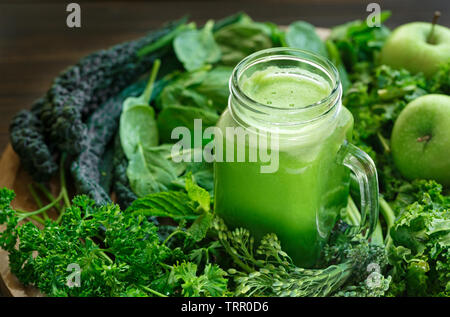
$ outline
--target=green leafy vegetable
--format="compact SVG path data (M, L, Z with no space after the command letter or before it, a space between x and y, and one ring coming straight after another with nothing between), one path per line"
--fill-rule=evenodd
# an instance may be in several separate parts
M191 256L182 252L179 247L169 248L166 244L171 236L162 242L158 233L158 229L148 216L160 214L166 216L174 215L173 209L180 215L197 219L210 211L203 210L206 196L191 178L186 189L188 193L174 192L158 193L137 201L135 205L123 213L118 206L112 204L100 206L86 196L78 196L73 199L72 204L61 216L59 221L46 220L42 229L30 222L19 224L24 214L13 210L10 205L15 193L7 189L0 189L0 224L7 226L0 234L0 247L9 252L11 270L23 284L35 286L47 295L52 296L162 296L172 295L195 296L222 296L228 292L226 273L215 264L204 263L203 273L198 275L198 267L203 257L198 253L207 250L213 251L214 245L191 249L194 257L198 258L198 264L187 261ZM71 287L72 275L71 266L80 268L80 287ZM204 239L194 234L198 229L189 231L196 221L186 232L181 225L173 234L185 232L186 239ZM202 230L207 231L210 223ZM189 247L183 248L189 253ZM148 208L149 204L156 208ZM25 215L37 214L33 212Z
M148 195L134 201L127 210L127 212L133 212L145 215L149 217L169 217L176 220L187 219L193 219L199 217L195 212L195 206L189 199L188 195L183 192L162 192L160 193Z
M314 26L306 22L302 21L298 21L289 25L289 26L286 32L285 41L285 46L311 51L324 57L328 57L327 50L324 43L321 39L317 34Z
M171 152L172 146L168 144L162 146L143 148L145 147L140 146L137 152L132 156L127 169L127 174L131 187L138 197L141 197L154 192L165 191L169 189L173 181L174 181L185 171L186 165L182 162L179 163L172 160Z
M226 106L228 102L228 82L232 72L232 68L228 67L220 66L214 68L206 67L194 72L188 72L179 74L172 79L164 88L156 101L157 106L160 110L170 106L188 106L211 110L214 109L221 112Z
M198 186L194 181L192 174L188 174L186 178L186 189L188 193L189 198L193 201L198 203L200 208L205 212L209 212L210 210L211 201L209 193L203 188Z
M122 109L122 105L126 98L141 94L144 88L144 82L139 82L128 87L116 96L107 101L92 114L87 123L88 131L85 148L72 163L71 168L72 174L78 194L86 194L100 204L106 204L111 202L109 194L109 186L105 188L101 186L105 179L105 174L108 178L112 178L112 163L113 150L109 155L110 162L106 164L107 171L101 171L101 165L105 162L103 156L118 127L118 122Z
M196 70L207 64L211 64L220 60L221 54L220 48L215 41L212 31L213 30L214 22L210 19L201 30L192 29L183 31L174 38L173 45L176 56L183 64L186 70L191 71Z
M328 57L331 62L335 65L338 70L340 79L343 89L344 94L345 94L351 85L350 79L348 74L342 61L341 57L337 48L333 41L330 40L326 40L325 45L328 53Z
M149 104L154 82L160 65L160 61L156 61L153 66L148 84L143 93L138 97L129 97L124 101L122 113L120 119L120 137L123 150L127 158L131 160L135 154L140 148L154 146L158 144L158 131L156 126L155 115L153 108Z
M441 195L442 187L433 181L419 181L414 183L414 189L410 190L410 195L416 196L415 202L404 207L399 207L399 215L390 228L390 236L392 240L389 250L390 261L393 265L393 273L395 286L391 291L393 295L401 295L405 293L409 296L450 296L450 197Z
M206 103L211 107L217 111L221 113L226 107L228 103L229 90L228 86L232 71L232 67L221 66L217 66L206 73L206 74L202 81L196 86L191 88L206 98Z
M181 283L182 291L181 295L190 297L207 296L223 296L226 289L228 280L224 277L228 274L216 265L207 264L204 269L204 273L197 277L197 271L198 269L196 264L190 262L184 263L177 265L175 265L169 278L170 283Z
M450 95L450 61L449 63L440 65L439 69L431 79L429 83L428 89L430 93L437 93Z
M48 181L51 177L58 169L57 164L52 156L52 152L48 146L45 139L45 129L43 124L38 117L33 111L23 110L13 118L9 128L11 143L14 150L19 156L21 163L24 167L36 181ZM34 108L39 110L46 101L42 98L35 103Z
M339 51L347 71L351 72L355 71L354 66L357 62L374 62L377 52L379 52L390 32L388 28L382 24L378 27L369 26L365 20L363 21L357 20L334 27L329 37L336 45ZM380 16L380 22L383 23L390 17L390 11L383 11Z
M192 137L194 134L194 119L202 119L203 129L215 125L219 117L219 112L222 112L228 103L228 81L232 71L229 67L220 66L212 69L208 67L192 72L178 74L172 81L165 86L156 102L158 108L161 109L157 119L161 142L168 143L172 143L171 133L175 127L186 127L190 130Z
M115 194L117 198L117 202L122 209L126 209L133 201L137 199L136 194L132 190L130 186L127 174L128 161L123 151L120 138L120 134L116 132L116 136L114 142L113 172L113 189Z
M240 20L221 29L214 34L214 37L219 46L222 53L221 59L221 63L225 65L234 66L245 57L256 51L272 47L273 45L271 33L278 30L272 26L254 22L247 15L243 15ZM278 36L274 35L275 39Z
M143 214L150 217L154 216L159 217L169 217L177 220L184 219L191 219L196 218L203 213L209 213L210 209L210 195L206 190L197 185L191 173L187 173L185 187L187 192L169 191L159 193L149 194L141 198L135 200L127 210L127 212Z
M219 118L217 111L186 106L168 106L161 111L157 119L158 126L160 131L162 142L174 142L171 135L173 130L178 127L186 127L190 132L192 145L194 142L194 120L197 119L201 120L202 128L202 132L206 127L215 126ZM202 143L207 143L211 139L207 139Z

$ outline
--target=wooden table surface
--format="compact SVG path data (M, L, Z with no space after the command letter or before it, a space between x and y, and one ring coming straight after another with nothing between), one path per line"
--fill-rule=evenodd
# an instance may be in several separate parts
M81 4L82 27L78 29L69 29L66 25L66 6L70 1L32 1L14 0L10 1L0 0L0 152L4 149L8 141L8 126L13 115L21 109L28 108L33 101L45 92L54 77L63 69L91 51L107 47L118 42L141 36L150 29L160 26L163 22L189 14L193 21L202 23L211 18L217 19L239 11L245 11L258 21L271 21L281 24L286 24L299 19L305 20L317 26L330 27L350 20L367 17L366 6L371 1L349 0L315 0L297 1L293 0L221 1L206 0L202 1L129 1L125 2L113 1L73 1ZM435 9L439 9L442 13L440 24L450 26L450 1L446 0L392 0L390 1L377 1L383 9L389 9L394 13L387 24L391 27L410 21L421 20L429 21Z

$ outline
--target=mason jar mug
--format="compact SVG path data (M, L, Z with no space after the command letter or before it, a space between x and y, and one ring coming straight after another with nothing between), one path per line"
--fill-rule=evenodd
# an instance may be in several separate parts
M228 107L221 116L217 126L220 132L218 141L222 144L223 154L214 161L215 190L214 199L215 210L225 221L228 226L248 228L257 240L266 234L274 233L279 237L282 247L297 265L304 267L314 266L340 212L346 208L349 194L350 170L354 173L359 183L361 194L361 228L367 236L375 227L378 214L378 186L376 170L373 162L368 155L350 143L353 125L353 116L342 104L342 88L337 70L327 59L306 51L286 48L275 48L257 52L247 57L236 66L230 79L230 93Z

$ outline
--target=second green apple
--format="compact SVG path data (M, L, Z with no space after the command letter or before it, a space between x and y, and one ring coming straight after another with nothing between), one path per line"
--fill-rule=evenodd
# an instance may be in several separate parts
M434 25L434 29L432 32L432 24L423 22L412 22L399 27L392 32L384 46L381 52L381 64L385 64L395 68L403 68L408 70L413 73L423 72L427 77L431 77L437 70L441 64L450 62L450 29L446 27L438 25Z
M438 94L431 94L420 97L409 103L399 116L394 125L391 140L392 153L395 164L404 177L411 180L418 178L423 179L433 179L450 189L450 96Z

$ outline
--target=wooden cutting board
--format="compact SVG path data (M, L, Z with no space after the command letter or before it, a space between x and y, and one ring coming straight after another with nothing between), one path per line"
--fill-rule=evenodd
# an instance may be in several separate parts
M12 207L23 210L36 210L37 207L28 189L28 185L32 183L32 179L21 166L19 158L9 143L0 160L0 188L6 187L15 190L16 197L12 204ZM23 286L18 280L15 275L10 272L9 267L8 253L0 248L0 293L9 296L18 297L43 296L36 288ZM327 38L330 33L330 29L317 28L318 35L323 39ZM58 180L53 180L50 185L52 193L57 196L59 191ZM1 225L0 230L4 230Z

